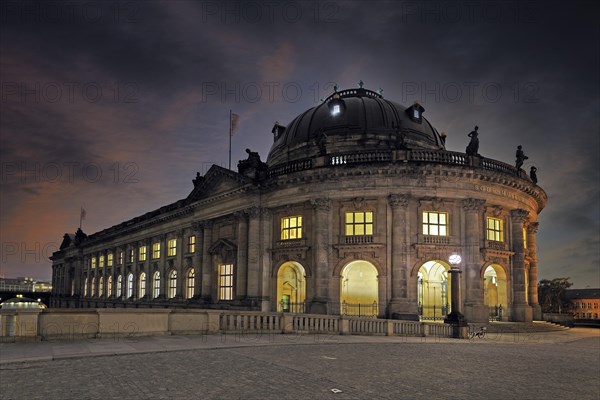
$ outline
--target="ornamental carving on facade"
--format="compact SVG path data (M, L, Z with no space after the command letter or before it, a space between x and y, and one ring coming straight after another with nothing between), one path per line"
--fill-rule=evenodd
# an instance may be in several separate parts
M481 199L467 198L462 201L462 205L464 210L467 211L474 211L479 212L483 209L485 202L486 201Z
M530 222L527 227L527 232L530 234L537 234L539 226L539 222L535 221L537 222Z
M514 209L516 210L511 210L511 217L513 221L519 223L523 223L528 220L529 212L525 210L521 209Z
M313 208L319 211L329 211L331 207L331 203L330 199L326 198L319 198L315 199L311 199L311 204Z
M409 203L409 201L410 197L408 195L390 194L388 197L388 201L389 205L393 208L401 208L406 209Z

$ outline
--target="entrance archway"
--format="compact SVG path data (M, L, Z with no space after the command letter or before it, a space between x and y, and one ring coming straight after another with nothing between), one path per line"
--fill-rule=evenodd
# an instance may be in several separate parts
M495 320L501 320L506 313L506 308L508 304L506 274L500 265L492 264L485 269L484 276L484 302L489 307L490 313L490 319Z
M437 260L432 260L424 263L420 268L418 272L418 307L421 320L443 320L450 312L450 285L448 279L448 274L449 266L444 262Z
M341 275L340 289L341 314L344 315L377 317L378 313L378 272L375 266L368 261L360 260L349 262L343 269Z
M277 278L277 308L279 312L288 312L301 313L305 311L304 306L306 291L305 269L300 263L289 261L281 265L278 271Z

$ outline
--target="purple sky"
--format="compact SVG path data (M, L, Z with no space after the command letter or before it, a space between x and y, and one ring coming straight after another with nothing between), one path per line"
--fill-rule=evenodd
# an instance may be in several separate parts
M370 90L384 89L383 96L408 106L418 99L426 109L425 115L439 131L448 132L447 149L464 152L472 126L479 125L481 155L513 164L516 145L521 144L529 158L525 166L537 165L540 186L547 191L550 202L539 218L538 249L540 278L570 276L576 287L600 287L599 105L599 8L596 2L425 1L276 2L192 1L129 1L43 2L6 0L0 3L0 37L1 233L2 253L0 276L50 279L51 269L47 256L59 246L63 234L77 229L81 205L88 211L82 228L89 234L188 196L196 171L203 173L214 163L227 166L229 109L240 115L240 130L233 139L233 164L245 157L245 147L259 152L264 161L272 142L271 128L276 119L284 125L331 93L334 81L342 88L355 87L361 79Z

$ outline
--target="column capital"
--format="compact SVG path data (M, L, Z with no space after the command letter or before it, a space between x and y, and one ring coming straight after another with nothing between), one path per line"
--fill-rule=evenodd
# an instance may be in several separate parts
M474 211L478 212L482 211L485 204L485 200L479 199L469 198L462 200L462 206L465 211Z
M203 227L203 225L201 222L195 221L191 223L191 229L197 233L201 231Z
M409 202L410 196L407 195L391 194L388 197L388 202L391 208L397 208L406 209L407 207Z
M511 210L511 217L513 221L514 222L521 223L521 224L527 221L528 220L529 212L525 210L521 209L513 209L515 210Z
M251 207L243 211L251 218L256 218L260 216L261 214L261 208L256 206L252 207Z
M530 222L527 227L527 233L533 234L537 234L539 226L539 222L535 221L536 222Z
M331 203L330 199L326 198L319 198L315 199L311 199L311 204L313 208L319 211L329 211L331 207Z

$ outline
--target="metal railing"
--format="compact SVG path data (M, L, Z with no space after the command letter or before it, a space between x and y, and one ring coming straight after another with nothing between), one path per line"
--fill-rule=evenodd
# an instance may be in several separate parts
M418 305L418 312L420 320L425 321L429 320L430 321L442 321L446 318L449 313L450 309L449 305L442 306L440 305L426 306Z

